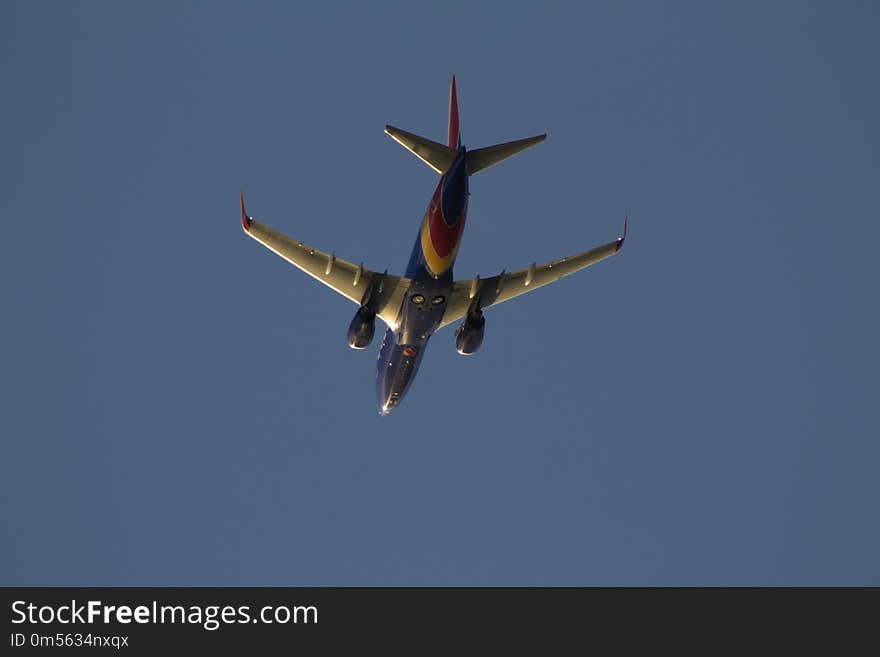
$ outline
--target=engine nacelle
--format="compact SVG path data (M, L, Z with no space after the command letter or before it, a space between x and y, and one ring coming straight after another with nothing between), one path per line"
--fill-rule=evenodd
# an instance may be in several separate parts
M455 336L455 342L458 353L464 355L471 355L477 351L481 345L484 334L485 321L482 311L478 310L470 313L456 331Z
M370 344L373 338L375 330L375 313L367 308L361 307L357 312L351 322L348 331L348 343L351 348L356 349L364 349Z

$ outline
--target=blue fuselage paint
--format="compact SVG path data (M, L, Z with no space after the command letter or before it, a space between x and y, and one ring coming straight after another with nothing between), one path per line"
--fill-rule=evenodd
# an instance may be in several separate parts
M398 314L398 326L396 330L386 329L378 357L376 377L376 386L380 414L387 414L402 400L415 378L429 339L439 326L453 289L453 272L454 254L448 267L439 274L432 273L427 265L422 245L422 230L420 226L405 275L411 282ZM468 177L464 147L459 145L457 158L446 174L441 177L430 204L438 192L444 222L450 227L466 220L468 192Z

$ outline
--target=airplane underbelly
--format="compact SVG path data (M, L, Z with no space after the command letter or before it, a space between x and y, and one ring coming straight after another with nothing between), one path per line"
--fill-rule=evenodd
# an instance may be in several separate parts
M402 302L399 325L396 331L389 328L385 331L377 365L376 382L380 413L385 414L400 402L409 389L416 374L429 339L440 324L452 291L451 277L447 280L439 281L429 277L420 277L412 282Z
M389 328L385 333L382 344L377 365L376 384L380 413L387 414L402 400L409 388L419 367L426 347L427 341L420 344L405 344L398 343L396 333Z

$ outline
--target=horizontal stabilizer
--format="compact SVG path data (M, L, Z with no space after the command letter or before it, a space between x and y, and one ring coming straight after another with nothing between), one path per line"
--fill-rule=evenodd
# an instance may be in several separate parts
M532 137L486 147L467 152L467 163L469 175L472 175L540 142L546 138L546 133Z
M427 164L437 173L444 174L451 166L457 154L456 150L439 143L386 124L384 132Z

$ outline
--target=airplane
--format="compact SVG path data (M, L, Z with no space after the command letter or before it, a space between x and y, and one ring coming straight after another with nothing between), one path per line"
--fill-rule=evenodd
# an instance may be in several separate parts
M405 397L417 373L430 337L439 329L463 319L454 334L456 350L463 355L473 355L482 344L485 327L484 310L541 287L620 252L626 237L627 217L625 212L623 234L613 241L575 255L486 278L454 280L453 266L461 243L468 207L470 177L547 138L545 134L468 151L461 143L455 76L451 77L446 145L386 124L385 132L441 176L423 215L404 277L367 269L362 265L337 258L334 252L323 252L263 225L246 213L243 192L240 196L241 222L245 233L281 257L359 306L348 328L348 346L364 350L374 338L376 316L386 325L377 363L376 388L380 415L387 415Z

